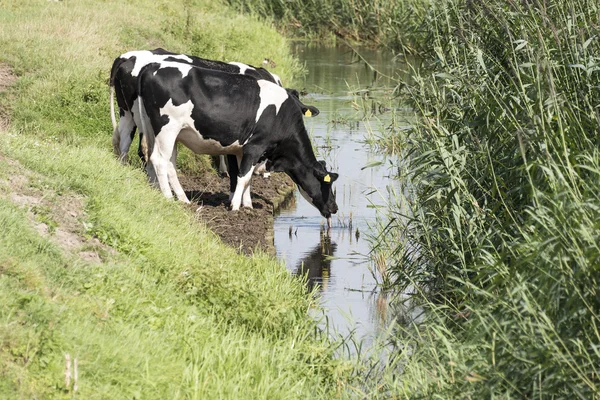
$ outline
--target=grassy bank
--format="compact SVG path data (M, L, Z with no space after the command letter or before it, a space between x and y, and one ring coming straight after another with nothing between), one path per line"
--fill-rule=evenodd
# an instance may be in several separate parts
M392 150L406 155L405 197L389 211L392 222L385 233L397 289L413 291L428 307L424 323L400 331L404 362L400 378L390 381L394 391L416 398L600 398L599 372L600 276L600 222L599 83L598 1L471 1L447 0L436 3L419 25L428 41L415 44L423 60L411 81L400 85L420 119L409 136L394 141L405 145Z
M78 361L77 394L83 398L330 398L343 387L348 368L344 361L332 359L330 344L315 334L315 325L306 313L314 305L299 282L291 278L283 266L265 256L243 257L219 243L214 235L196 222L178 204L164 200L158 192L149 188L141 171L119 165L112 154L107 80L111 62L119 54L130 49L161 47L217 59L242 61L259 65L264 57L277 61L275 72L288 82L300 71L282 38L260 22L224 9L219 2L169 2L65 1L60 2L0 0L0 62L8 64L19 79L0 96L3 114L10 116L10 129L0 133L0 362L0 398L70 398L74 390L74 363L69 383L65 378L65 354Z

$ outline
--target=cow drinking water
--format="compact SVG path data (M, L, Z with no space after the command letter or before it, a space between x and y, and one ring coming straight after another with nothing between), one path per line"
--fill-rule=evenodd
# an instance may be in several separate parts
M264 79L282 86L280 78L275 74L264 69L238 62L226 62L211 60L189 55L170 52L161 48L151 50L144 50L132 51L122 54L114 60L111 70L110 84L111 94L110 104L113 127L113 137L112 141L114 150L121 160L125 161L136 130L140 128L139 116L137 114L137 78L142 68L149 63L178 62L204 68L245 75L257 79ZM227 165L224 161L224 156L219 156L219 172L223 174L230 169L230 202L237 183L237 161L235 156L229 155ZM115 118L114 105L115 92L120 116L118 124ZM319 111L313 107L306 107L311 111L306 115L313 116L318 115ZM155 174L151 167L147 167L147 171L152 180ZM290 94L294 95L299 100L299 93L294 90L289 90ZM143 160L143 154L140 145L138 153ZM139 131L140 143L144 132Z
M176 156L176 140L198 154L235 154L239 160L237 183L231 202L232 210L238 210L242 204L250 208L249 188L253 170L260 161L267 160L270 170L286 172L298 186L302 194L328 220L338 209L332 190L332 183L338 178L338 174L326 170L325 163L316 160L303 120L303 115L308 110L293 93L269 81L176 63L149 63L139 74L137 88L139 105L147 159L155 169L160 189L166 197L172 198L171 188L179 200L189 202L178 180L173 161Z

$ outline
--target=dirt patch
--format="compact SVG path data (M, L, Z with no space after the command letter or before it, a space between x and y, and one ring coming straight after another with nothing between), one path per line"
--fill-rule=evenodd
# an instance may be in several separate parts
M238 249L245 254L250 254L258 248L274 255L273 218L273 212L293 191L295 187L294 182L284 173L273 173L267 178L257 174L253 177L251 191L252 195L253 209L242 208L237 212L230 211L227 205L229 193L229 178L218 176L209 172L194 176L179 174L181 183L192 203L190 209L194 211L197 219L202 221L226 243Z
M0 178L0 196L5 196L18 206L26 210L26 214L33 226L40 235L48 238L68 253L72 254L89 263L100 263L106 256L117 253L111 248L103 244L97 239L86 234L85 223L88 217L84 209L84 200L82 196L68 193L57 194L53 188L43 183L43 178L37 174L24 168L17 161L7 158L0 154L0 163L6 164L7 174L7 179Z
M16 81L17 78L12 71L12 70L8 65L0 63L0 91L4 90L9 86Z

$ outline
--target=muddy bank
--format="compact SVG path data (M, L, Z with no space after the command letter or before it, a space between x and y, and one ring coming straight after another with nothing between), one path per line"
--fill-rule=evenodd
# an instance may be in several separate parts
M252 195L253 209L242 208L237 212L230 211L227 206L229 191L229 178L207 172L200 175L191 175L179 174L180 181L192 203L190 207L198 219L207 224L209 228L219 236L223 242L247 254L251 254L257 248L272 254L275 252L274 245L273 211L293 192L295 186L292 180L284 173L271 173L270 177L266 178L261 175L254 175L252 182Z

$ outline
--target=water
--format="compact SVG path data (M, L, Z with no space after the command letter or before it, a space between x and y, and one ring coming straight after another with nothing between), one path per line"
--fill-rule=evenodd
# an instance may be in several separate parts
M368 96L367 104L377 104L369 100L389 94L392 84L389 77L401 69L389 54L361 49L360 53L378 72L371 70L364 61L348 48L326 48L299 43L294 45L294 50L309 71L302 86L296 88L308 93L301 98L304 103L316 106L321 111L317 117L304 119L307 129L317 147L318 159L326 159L329 170L340 173L340 177L334 186L337 192L338 214L333 216L333 227L328 234L323 231L325 221L316 210L297 194L275 219L275 245L277 256L285 262L288 269L295 274L307 274L309 287L318 287L322 304L330 331L345 336L354 331L358 338L370 340L383 330L393 318L388 311L388 299L378 288L376 279L380 279L366 255L370 252L369 242L365 239L376 222L377 208L386 205L396 188L385 156L371 151L364 141L370 134L378 132L390 122L385 112L377 113L378 106L371 107L378 115L368 121L360 121L363 113L359 97ZM367 167L382 162L379 166Z

